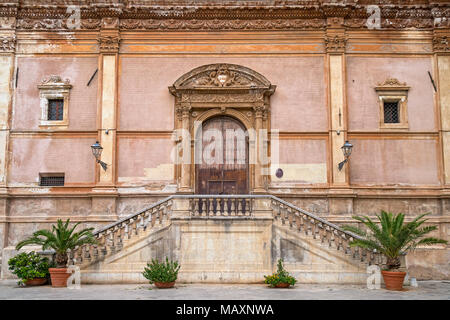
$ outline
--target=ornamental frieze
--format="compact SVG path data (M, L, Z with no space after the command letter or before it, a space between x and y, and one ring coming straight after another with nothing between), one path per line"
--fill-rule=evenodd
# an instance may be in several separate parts
M326 25L326 19L300 19L278 20L220 20L216 19L212 20L198 20L194 19L190 20L170 19L166 20L154 19L146 19L142 20L136 19L125 19L120 21L120 28L126 30L163 30L167 31L174 30L190 30L194 31L211 30L294 30L317 29L324 29Z
M34 30L73 30L73 26L67 24L68 19L19 19L17 22L17 29ZM80 29L89 30L93 30L101 28L102 23L101 19L80 19Z
M414 29L445 28L449 26L450 5L446 2L438 6L430 5L427 1L413 0L409 1L391 0L368 1L358 0L341 0L338 6L334 0L313 0L309 1L291 0L276 2L252 1L240 1L239 7L230 2L195 1L195 7L192 0L157 1L139 0L91 0L87 1L73 0L70 5L79 5L81 18L80 28L88 30L102 28L120 28L124 30L286 30L304 30L313 29L320 30L329 27L344 26L350 28L367 28L366 23L371 14L367 10L369 5L378 5L381 18L381 29ZM70 14L66 12L69 3L64 0L42 0L38 1L27 0L18 2L0 1L0 17L13 17L18 20L17 28L28 30L58 30L72 29L66 25Z
M231 93L227 94L209 93L196 93L192 95L182 95L181 101L188 101L191 103L252 103L260 101L265 101L262 93L259 92L254 94L247 93L243 94L242 93L236 94Z

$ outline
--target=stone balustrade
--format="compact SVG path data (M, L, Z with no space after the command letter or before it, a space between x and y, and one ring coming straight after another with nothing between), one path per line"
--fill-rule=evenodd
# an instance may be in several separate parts
M383 264L383 259L381 254L364 249L350 246L350 242L359 236L343 230L338 226L272 195L174 195L166 198L141 211L102 228L94 233L98 243L94 245L87 244L77 248L70 254L70 264L79 264L86 265L102 259L109 255L119 251L124 247L124 243L143 232L149 232L170 223L172 219L199 218L207 219L240 218L254 218L273 219L281 224L307 236L311 236L325 246L333 248L365 263L379 265Z
M384 263L383 256L379 253L373 252L369 250L358 247L351 247L350 244L353 240L360 238L357 235L343 230L338 226L299 208L283 200L272 196L272 204L274 219L280 221L282 225L288 226L295 229L299 232L311 236L330 248L333 248L346 254L350 254L354 258L371 265L381 265Z
M164 223L169 221L169 215L173 202L172 197L168 197L137 213L119 220L102 228L94 233L98 244L86 244L76 248L69 254L69 264L88 264L102 259L108 255L120 251L123 247L125 242L139 234L157 227L161 227Z

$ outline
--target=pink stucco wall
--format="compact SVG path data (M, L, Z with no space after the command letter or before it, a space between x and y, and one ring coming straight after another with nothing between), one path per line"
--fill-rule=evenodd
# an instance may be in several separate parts
M156 168L161 165L172 164L171 153L172 149L174 146L174 142L169 139L161 138L152 138L146 137L132 138L120 137L118 140L118 172L119 182L121 178L132 177L145 177L145 169ZM166 181L173 181L173 175L164 177ZM148 176L150 180L154 177Z
M298 140L289 139L285 140L279 140L279 155L280 163L295 164L310 164L327 163L327 144L325 139L310 140L304 139ZM272 149L272 154L277 151Z
M43 79L51 75L57 75L64 79L68 78L73 87L70 92L69 115L69 125L68 130L96 130L97 100L97 93L98 73L89 86L86 85L98 66L98 57L19 57L17 60L17 66L19 70L18 82L15 95L15 100L12 118L12 130L35 130L40 128L38 126L40 121L41 115L40 103L38 86Z
M407 139L399 140L387 139L355 139L350 141L354 145L353 152L350 159L350 181L354 184L373 184L377 185L388 184L425 185L439 185L439 180L438 175L437 140Z
M181 76L194 68L207 64L216 63L230 63L242 65L259 72L278 88L271 99L272 121L272 128L283 131L306 132L327 130L328 121L326 101L326 89L324 77L324 58L320 56L313 57L262 57L242 58L232 57L228 58L212 57L122 57L120 64L120 85L119 102L120 106L119 125L120 130L172 130L174 119L173 113L174 105L174 99L167 89Z
M409 131L431 131L436 130L435 112L433 98L433 87L428 75L428 71L432 72L432 61L430 57L369 57L349 56L347 59L347 92L348 112L349 130L356 131L375 131L379 130L379 123L380 119L378 97L374 88L380 83L385 81L388 78L396 78L401 82L406 82L411 87L408 94L408 103L407 103L409 126Z
M95 142L95 138L11 138L12 150L11 166L9 178L10 185L17 183L24 183L29 184L39 182L39 172L65 173L65 184L78 183L94 183L95 162L91 150L90 146Z

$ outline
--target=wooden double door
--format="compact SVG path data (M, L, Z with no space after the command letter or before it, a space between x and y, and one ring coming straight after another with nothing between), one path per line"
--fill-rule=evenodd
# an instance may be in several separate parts
M197 160L200 156L201 161L196 161L195 169L196 179L196 194L249 194L249 159L248 136L244 125L239 121L231 117L223 116L209 119L203 123L201 132L197 138L195 143L201 143L200 146L196 146Z

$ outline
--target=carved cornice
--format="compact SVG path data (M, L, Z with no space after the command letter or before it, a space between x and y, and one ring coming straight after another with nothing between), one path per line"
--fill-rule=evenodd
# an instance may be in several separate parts
M433 51L436 52L450 52L450 50L449 41L450 41L449 37L445 36L434 36L433 39Z
M385 82L378 83L378 84L375 88L376 91L380 92L387 91L392 92L390 91L395 91L399 92L402 91L407 92L410 88L405 82L401 83L398 79L394 78L389 78L384 81Z
M72 86L69 79L65 79L63 80L60 76L56 75L50 75L42 80L40 84L38 85L38 89L43 90L56 90L54 89L63 90L67 90L72 88Z
M336 35L332 36L327 36L325 37L325 41L326 51L330 53L343 53L345 52L346 44L347 40L345 36L339 35Z
M120 41L121 40L119 35L99 35L97 39L97 40L99 44L99 48L100 52L105 53L115 53L119 51Z
M320 30L329 27L344 26L348 28L368 28L365 24L369 16L367 5L379 4L381 11L381 29L416 29L445 28L449 27L449 16L450 6L448 2L439 4L418 0L381 0L377 1L351 0L334 1L330 0L291 0L269 1L257 0L240 1L238 6L233 2L219 2L204 0L172 0L73 0L69 3L64 0L40 0L39 2L31 0L0 0L0 17L17 17L17 29L48 30L63 30L68 29L66 21L69 15L66 11L68 5L79 5L81 12L81 29L115 28L119 27L125 30L193 30L296 30L315 29Z
M0 36L0 52L14 52L15 50L16 39L15 35L11 35L13 36Z

